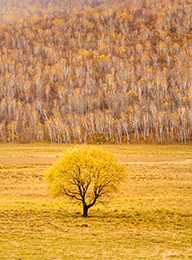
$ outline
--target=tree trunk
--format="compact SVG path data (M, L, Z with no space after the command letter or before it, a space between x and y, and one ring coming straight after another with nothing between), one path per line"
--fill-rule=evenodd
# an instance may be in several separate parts
M86 217L88 217L88 209L92 207L94 205L95 205L96 202L99 196L98 194L94 196L96 197L94 198L92 203L88 204L85 202L85 198L84 197L82 201L83 205L83 215L81 216Z
M88 217L88 210L89 208L87 204L85 203L83 203L83 215L81 216L86 217Z

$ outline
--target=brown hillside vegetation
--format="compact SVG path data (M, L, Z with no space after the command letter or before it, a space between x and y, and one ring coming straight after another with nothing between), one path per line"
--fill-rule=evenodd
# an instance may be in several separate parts
M72 12L79 11L83 9L95 7L102 4L111 4L118 1L113 0L57 0L4 0L0 0L0 24L8 23L21 19L25 19L29 18L33 16L40 17L44 17L65 11L66 12Z
M31 14L30 18L16 21L12 23L2 24L0 33L0 142L20 142L45 141L70 143L75 142L108 142L112 143L135 142L142 140L149 142L171 142L175 141L184 142L191 140L192 136L192 10L192 4L191 0L175 1L168 0L120 1L113 1L79 1L79 7L69 9L63 7L70 2L59 1L48 3L46 7L61 11L49 16L52 12L46 11L46 16L36 11L41 9L45 1L36 1L33 8L30 0L28 6L17 6L19 15L19 10L23 10ZM35 11L29 12L30 7Z

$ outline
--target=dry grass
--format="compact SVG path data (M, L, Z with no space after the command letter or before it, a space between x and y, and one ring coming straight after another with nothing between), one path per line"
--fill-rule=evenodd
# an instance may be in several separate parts
M65 150L67 146L59 145L39 144L35 145L0 145L0 155L5 157L10 162L0 167L0 259L13 260L50 259L54 260L65 259L128 259L132 260L139 259L192 259L192 150L191 145L172 145L160 146L156 145L126 146L104 146L109 150L116 154L120 160L127 164L129 177L122 185L120 192L113 195L110 201L98 204L95 208L90 210L90 216L87 220L81 217L81 206L73 203L69 200L53 199L47 194L46 187L43 178L43 174L49 163L48 158L57 158L61 152ZM26 160L14 165L11 156L19 157ZM38 164L38 160L45 156L45 163ZM32 158L37 161L30 161Z

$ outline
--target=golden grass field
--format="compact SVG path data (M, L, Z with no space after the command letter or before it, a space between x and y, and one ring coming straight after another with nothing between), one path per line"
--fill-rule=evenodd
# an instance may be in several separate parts
M90 218L81 218L81 205L64 198L54 199L48 194L44 180L44 171L55 161L59 159L59 155L67 149L68 145L48 144L36 144L16 145L0 144L0 260L44 260L109 259L117 260L128 259L132 260L137 259L192 259L192 144L155 145L103 145L101 146L116 155L119 161L126 164L128 169L128 178L121 184L120 191L101 203L90 209Z

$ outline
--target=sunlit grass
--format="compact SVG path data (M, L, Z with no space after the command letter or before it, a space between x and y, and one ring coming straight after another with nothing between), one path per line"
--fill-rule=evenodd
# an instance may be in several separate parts
M191 158L192 152L192 143L188 143L184 144L172 143L174 144L165 145L159 144L161 145L153 144L146 144L114 145L98 145L119 156L125 157L127 156L131 157L134 156L166 156L187 158ZM21 157L32 156L36 157L41 156L59 156L63 152L69 147L74 146L73 144L70 145L62 144L38 143L34 143L30 144L0 144L0 156L14 156Z
M139 259L192 259L192 150L190 145L176 145L165 145L119 146L108 145L103 147L114 153L120 158L137 158L142 160L133 162L124 160L128 169L128 179L121 184L120 191L101 203L90 209L90 217L86 219L81 217L82 211L81 205L74 203L70 200L61 198L54 199L48 194L44 180L44 172L50 165L10 165L0 165L0 259L10 260L21 259L25 260L48 259L52 260L67 259L128 259L132 260ZM2 157L8 151L10 155L21 156L47 156L59 154L68 147L63 145L36 144L32 145L4 145L0 146L0 153ZM164 160L156 161L157 157ZM151 161L146 160L150 155ZM169 158L175 157L174 161ZM164 156L168 157L165 161Z

